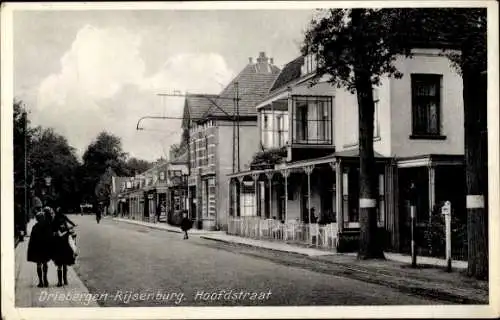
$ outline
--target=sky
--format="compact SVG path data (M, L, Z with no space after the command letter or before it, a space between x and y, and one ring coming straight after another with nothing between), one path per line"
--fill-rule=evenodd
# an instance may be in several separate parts
M313 14L313 10L222 10L186 11L172 10L60 11L15 11L13 17L14 97L23 101L28 108L31 124L48 127L65 136L80 157L98 133L105 130L121 138L123 150L131 156L151 161L167 156L170 145L180 141L180 120L145 120L141 122L142 131L136 131L137 120L144 116L182 116L183 98L158 96L158 93L171 93L175 91L199 93L219 93L248 62L250 57L256 58L262 50L280 67L297 57L304 32Z

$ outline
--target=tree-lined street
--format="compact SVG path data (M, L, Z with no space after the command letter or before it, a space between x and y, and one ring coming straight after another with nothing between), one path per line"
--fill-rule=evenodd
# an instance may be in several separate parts
M219 306L244 305L248 306L271 305L357 305L436 304L432 300L405 294L386 287L312 271L308 268L290 267L282 262L278 263L258 256L258 251L250 255L235 247L230 247L194 236L187 240L183 240L180 234L151 229L105 219L98 226L92 216L70 216L78 225L80 256L75 270L91 293L108 293L112 295L121 292L147 293L160 291L166 293L184 293L184 299L180 306ZM233 293L246 292L271 293L268 299L260 300L240 299L218 300L204 299L202 293L218 293L222 290L233 290ZM174 300L125 301L119 297L106 299L99 302L103 306L143 306L176 305Z

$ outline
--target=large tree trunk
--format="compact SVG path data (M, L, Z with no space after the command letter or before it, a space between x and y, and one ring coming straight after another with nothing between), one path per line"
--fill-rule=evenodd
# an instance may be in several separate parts
M487 144L486 127L487 87L486 74L481 74L481 70L477 68L464 66L462 70L463 76L463 84L465 148L467 210L468 256L468 269L467 274L478 279L488 279L488 274L488 212L486 204L487 186Z
M376 209L377 205L376 194L376 171L373 146L374 114L374 106L371 82L370 77L366 74L356 75L357 83L356 88L358 101L359 131L360 178L359 203L360 235L360 240L358 258L361 259L384 258L380 240L377 236L377 214Z
M380 240L377 236L376 191L376 172L373 145L374 117L374 105L371 78L371 75L364 61L365 50L363 47L363 37L362 32L357 32L355 41L356 45L355 61L355 88L357 93L358 107L359 131L360 180L359 201L360 241L359 246L358 259L373 259L384 258ZM360 26L362 22L362 9L352 9L352 22L354 27Z

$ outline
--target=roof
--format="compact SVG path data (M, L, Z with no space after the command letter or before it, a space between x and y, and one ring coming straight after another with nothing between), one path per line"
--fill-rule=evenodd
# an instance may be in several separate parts
M336 157L341 157L350 158L359 157L359 148L354 148L354 149L339 151L340 152L335 152L334 155ZM377 158L387 158L382 155L374 151L374 157Z
M191 119L195 121L202 119L205 114L213 104L210 100L214 100L219 96L215 94L187 94L185 100L183 115L183 128L185 126L187 119Z
M171 160L170 163L175 164L181 164L188 163L188 153L186 152L181 155Z
M240 116L257 116L256 106L269 92L269 90L280 73L280 69L276 66L269 62L264 53L261 53L257 63L248 63L243 69L229 84L220 94L223 99L216 101L223 111L214 106L207 112L206 116L226 116L235 114L235 108L233 100L228 98L235 98L235 86L238 82L238 91L240 99L238 107Z
M301 77L301 69L304 62L304 58L305 57L301 56L286 64L269 91L272 92L283 87L289 83Z

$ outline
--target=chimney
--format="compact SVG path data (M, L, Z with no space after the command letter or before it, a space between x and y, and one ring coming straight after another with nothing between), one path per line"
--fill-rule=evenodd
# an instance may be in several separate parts
M274 64L274 58L270 58L270 64Z
M253 58L251 57L249 57L249 64L252 64L253 62Z
M264 64L268 63L268 56L267 58L265 52L260 52L258 59L257 57L257 62L260 63L264 63Z

